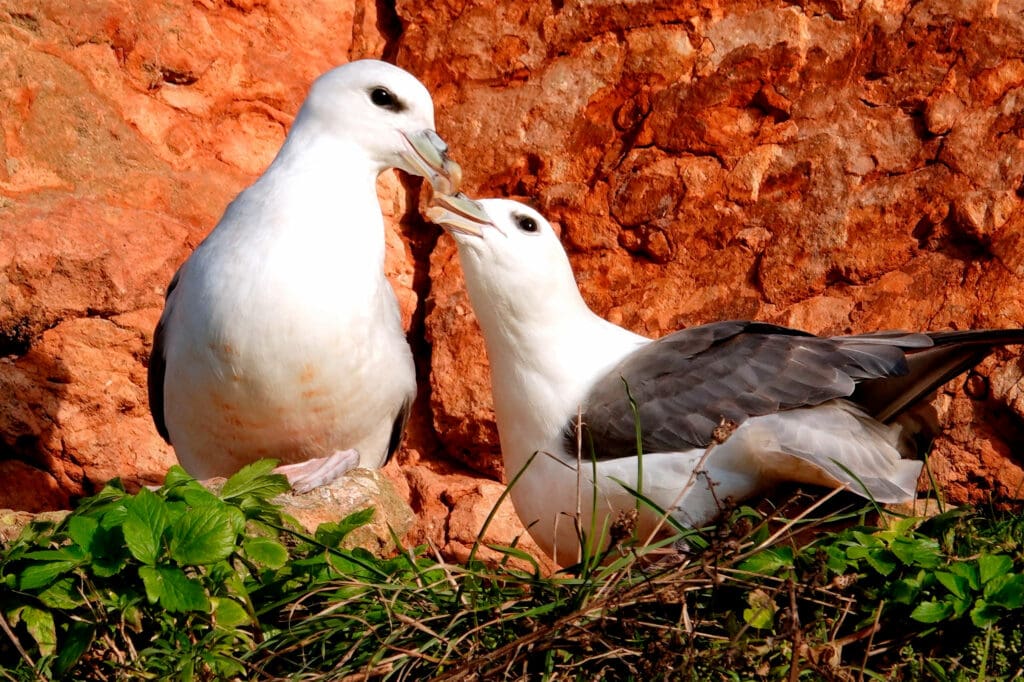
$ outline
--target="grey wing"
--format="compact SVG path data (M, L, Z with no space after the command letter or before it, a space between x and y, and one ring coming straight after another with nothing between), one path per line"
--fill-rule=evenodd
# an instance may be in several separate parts
M409 419L412 403L415 397L415 392L403 402L403 403L393 423L386 454L382 466L388 463L400 445Z
M165 324L173 305L172 294L179 281L181 268L175 274L168 287L165 297L165 309L155 329L147 376L149 406L154 423L158 432L167 443L171 442L164 415L164 384L166 369L165 334Z
M728 321L699 326L671 334L647 345L628 356L594 385L584 400L582 419L597 458L635 456L638 426L645 452L668 452L708 446L714 429L724 420L740 423L747 418L798 407L817 405L831 399L851 396L860 380L904 375L909 369L903 348L921 348L933 345L928 335L885 332L855 336L826 338L779 326L745 321ZM576 440L569 424L565 438ZM637 408L632 410L630 396Z
M973 367L991 353L996 347L1024 343L1024 329L992 329L936 332L927 333L935 345L908 353L909 372L901 376L882 380L866 380L858 386L853 399L878 420L884 422L890 421L928 395L944 383Z

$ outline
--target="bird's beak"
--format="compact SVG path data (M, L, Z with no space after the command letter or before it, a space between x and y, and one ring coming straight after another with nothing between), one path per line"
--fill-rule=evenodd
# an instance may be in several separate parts
M436 192L446 194L458 192L462 177L461 166L448 156L448 144L432 129L424 129L412 133L401 131L406 143L406 149L401 156L411 165L411 172L425 177Z
M496 227L492 220L484 210L481 204L460 193L455 195L441 194L434 194L433 203L426 211L426 216L430 221L440 225L449 233L469 235L475 237L483 237L483 227Z

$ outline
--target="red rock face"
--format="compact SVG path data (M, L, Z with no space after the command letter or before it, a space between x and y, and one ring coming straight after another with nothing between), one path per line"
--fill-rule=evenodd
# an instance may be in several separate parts
M829 334L888 328L1024 327L1024 22L1013 4L948 1L862 3L662 2L460 2L316 0L299 6L262 0L91 2L86 11L55 0L19 0L0 7L0 357L0 506L37 509L63 506L117 475L134 482L157 481L174 457L151 426L145 396L145 364L164 289L174 270L217 221L227 202L270 163L313 77L334 65L363 56L387 57L420 77L435 94L439 129L464 167L469 194L528 198L560 228L587 301L613 321L649 336L720 318L756 318ZM414 540L429 539L458 557L500 491L463 467L493 478L501 474L484 349L464 292L452 241L417 217L418 183L388 174L379 187L389 224L388 263L422 367L421 393L405 450L387 470L422 516ZM1018 354L1001 352L940 392L934 404L945 429L930 462L944 494L954 501L1023 494L1024 395ZM509 543L517 531L506 523L488 541Z

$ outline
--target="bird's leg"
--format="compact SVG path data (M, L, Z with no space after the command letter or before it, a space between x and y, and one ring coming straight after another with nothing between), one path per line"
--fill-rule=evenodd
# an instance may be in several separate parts
M357 467L359 463L359 452L354 449L336 451L329 456L277 467L273 472L286 476L293 490L297 494L305 493L315 488L332 483L348 471Z

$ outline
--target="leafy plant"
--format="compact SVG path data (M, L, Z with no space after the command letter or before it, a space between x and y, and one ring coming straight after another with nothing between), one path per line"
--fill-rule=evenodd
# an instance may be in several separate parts
M608 549L585 555L575 571L546 576L513 540L495 565L472 558L461 566L445 563L428 547L409 548L388 559L338 547L344 538L373 515L368 509L306 535L290 523L270 500L287 485L262 462L239 473L214 495L176 468L161 489L130 495L113 483L58 523L36 522L0 551L0 673L6 679L347 679L617 679L770 680L864 678L966 680L1021 677L1023 610L1020 599L1024 559L1021 516L989 510L951 510L930 519L892 517L886 528L871 523L874 505L838 506L838 498L810 504L802 493L775 509L735 508L716 527L669 536L649 546L620 533Z
M228 480L216 496L177 467L172 468L162 489L130 495L115 481L59 523L33 523L0 556L1 614L22 661L46 678L67 676L83 669L92 669L89 676L103 678L146 672L185 679L238 676L246 671L240 656L264 636L253 594L292 582L301 586L304 572L285 568L290 552L278 535L285 521L270 498L289 489L285 478L271 473L274 462L264 461L248 466ZM331 534L330 541L338 541L352 523Z

